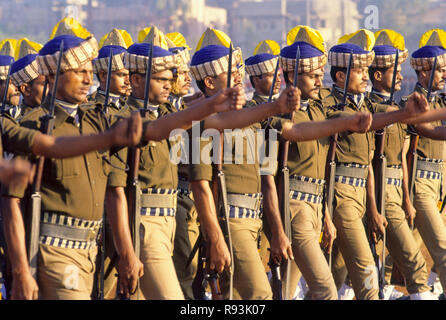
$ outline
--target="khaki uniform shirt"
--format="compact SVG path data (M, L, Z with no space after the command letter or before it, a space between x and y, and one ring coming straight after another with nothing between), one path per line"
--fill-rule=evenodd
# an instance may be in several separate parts
M125 170L127 161L128 149L126 148L120 148L119 150L115 149L112 149L110 159L111 167L107 185L110 187L125 187L127 183L127 175ZM120 118L129 118L131 113L129 107L126 103L126 98L121 96L118 103L115 103L109 100L109 106L105 112L108 120L108 125L106 122L105 127L109 125L112 126ZM101 111L105 102L105 97L102 91L97 91L87 97L89 101L95 105L95 108L100 108Z
M400 166L402 162L402 151L405 139L407 135L407 125L402 123L393 123L385 128L384 149L384 153L386 157L387 166ZM385 99L383 96L379 95L374 92L369 93L369 97L373 102L380 103L384 103Z
M290 175L296 175L314 178L317 179L324 179L326 162L329 145L329 137L320 139L302 142L289 142L288 161L288 166ZM322 121L326 120L325 112L320 102L310 100L307 108L298 111L294 113L293 123L297 124L298 123L310 121ZM263 103L264 100L256 94L254 94L253 99L247 104L252 106L256 104ZM285 120L289 120L289 115L285 115L281 117Z
M374 148L375 143L374 138L374 132L360 133L342 132L338 134L338 141L336 151L336 163L353 163L363 165L369 165L370 161L370 155ZM333 88L330 95L328 95L322 102L329 119L343 115L353 115L360 111L368 111L373 113L386 110L387 106L379 105L373 102L365 96L359 101L359 105L358 107L351 97L347 98L346 106L341 110L335 106L342 101L343 93L335 88Z
M433 140L426 137L420 136L418 142L417 149L417 153L420 157L424 158L435 159L443 159L443 153L445 142L442 140ZM446 107L445 101L438 96L433 96L431 101L429 103L431 109L438 109ZM414 91L419 93L427 97L427 91L417 84ZM430 123L434 126L442 126L442 120L438 120ZM402 104L404 107L405 103L403 100Z
M249 194L261 193L261 185L259 160L256 153L257 147L253 141L248 141L250 135L255 139L256 135L256 131L262 129L262 123L255 123L240 130L244 133L243 138L243 149L241 154L236 154L235 139L229 140L229 135L225 135L225 147L231 145L231 152L226 152L224 156L228 155L231 157L225 157L224 161L222 165L222 169L225 175L227 191L228 193ZM189 165L189 177L191 181L200 180L212 181L213 177L213 172L212 165L201 162L200 164L193 164ZM281 124L286 120L273 117L270 127L281 133ZM244 108L254 107L257 104L251 101ZM212 142L205 142L201 141L201 151L205 145Z
M153 188L172 189L176 189L178 184L178 172L177 165L173 164L170 159L169 143L167 139L160 141L150 141L146 142L141 145L141 152L139 168L139 181L141 185L141 189ZM142 121L153 121L162 116L169 113L168 107L165 105L159 105L157 113L149 110L147 117L148 118ZM144 105L143 101L130 96L127 101L131 111L140 110Z
M40 193L42 197L42 211L62 213L72 217L90 220L101 220L103 212L105 191L110 168L103 157L108 157L108 151L95 151L79 156L66 159L45 159ZM96 134L104 130L103 121L89 105L79 106L77 110L79 125L76 125L75 120L56 101L55 108L55 118L53 136L72 136ZM40 118L48 113L49 99L45 100L41 107L33 109L22 118L21 125L26 128L40 130L41 124ZM8 195L20 198L24 197L25 189L8 189Z
M2 142L0 145L0 157L4 158L3 157L4 151L13 153L26 154L32 154L32 146L34 142L35 137L38 133L38 131L25 128L22 127L14 120L7 114L0 120L2 122L3 130Z

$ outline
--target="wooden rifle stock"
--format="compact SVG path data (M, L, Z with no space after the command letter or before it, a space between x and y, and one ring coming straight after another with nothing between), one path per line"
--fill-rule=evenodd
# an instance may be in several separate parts
M324 215L328 213L330 220L334 221L333 220L333 209L334 190L336 167L336 151L338 135L336 132L334 135L330 137L330 144L327 159L325 171L325 181L326 185L324 195L325 201L323 202L327 205L323 207ZM329 266L331 269L332 259L332 254L326 254L326 258Z
M375 155L372 161L374 171L375 187L375 196L377 208L381 215L385 216L385 201L386 179L386 171L387 163L384 151L384 145L385 147L384 139L386 132L384 127L384 129L377 131L375 135L376 151ZM379 256L376 251L376 245L372 238L369 238L369 242L378 272L378 278L379 290L378 294L380 299L384 298L383 290L385 285L385 270L384 266L386 242L386 232L384 232L383 237L382 259L383 261L381 270L379 264Z

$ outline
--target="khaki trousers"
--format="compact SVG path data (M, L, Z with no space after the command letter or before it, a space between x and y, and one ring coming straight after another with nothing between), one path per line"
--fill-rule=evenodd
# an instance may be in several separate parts
M230 218L230 229L232 240L234 260L233 291L233 296L234 300L272 300L272 291L261 259L257 247L257 241L262 225L261 219L241 218ZM228 272L224 272L220 282L221 289L224 299L229 299L229 281Z
M404 210L402 208L402 188L392 185L386 185L386 211L385 213L388 224L386 231L386 246L392 258L393 263L397 265L406 280L406 286L409 294L428 291L430 288L426 285L428 276L425 260L408 224L406 219ZM377 253L382 256L381 249ZM382 240L380 246L382 249Z
M446 287L446 227L437 207L439 196L441 180L428 179L422 178L415 178L414 206L417 212L415 220L415 224L435 264L435 267L444 291Z
M298 268L292 268L292 279L290 282L291 294L293 294L300 276L300 271L308 285L311 299L318 300L337 300L337 290L329 267L319 243L319 240L322 228L322 205L290 199L292 243L292 246L295 262Z
M140 258L144 266L144 275L140 279L140 289L145 299L154 300L183 300L184 298L176 273L172 258L175 229L175 217L167 216L141 216L141 254Z
M365 187L358 187L340 183L335 184L334 210L333 217L335 225L337 229L337 245L344 259L353 288L355 292L356 299L361 300L374 300L378 299L378 279L375 265L362 220L365 214L366 192Z
M93 286L97 248L96 246L88 250L63 248L40 244L39 251L38 279L39 293L39 299L46 300L90 300L92 292Z
M180 282L181 288L186 299L194 299L192 287L192 283L197 271L198 255L197 253L190 264L186 269L186 264L193 247L199 235L198 214L194 204L193 200L184 194L179 194L176 215L176 227L174 243L173 260L177 275Z

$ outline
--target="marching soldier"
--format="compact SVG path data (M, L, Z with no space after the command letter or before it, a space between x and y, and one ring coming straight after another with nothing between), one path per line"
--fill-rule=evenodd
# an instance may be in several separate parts
M430 299L429 287L426 285L427 279L426 263L421 253L419 244L415 241L406 219L407 217L412 225L415 211L409 197L408 182L408 175L406 157L408 146L403 146L409 141L406 137L407 125L400 123L396 123L385 128L384 144L385 142L384 153L387 161L386 175L385 218L381 218L375 204L374 189L370 190L368 199L369 205L369 227L374 234L374 241L382 231L386 222L386 244L393 261L400 269L406 279L406 286L411 299ZM385 103L390 99L397 49L399 57L394 86L394 92L401 90L402 77L400 72L402 63L406 60L408 53L404 46L404 38L398 33L392 30L383 29L377 32L375 45L373 49L375 57L369 69L369 74L373 87L369 96L372 101L378 103ZM373 178L369 175L368 180Z
M176 226L174 244L173 259L178 278L184 295L186 299L194 299L192 284L197 271L198 255L195 255L187 266L188 260L192 252L192 248L198 239L200 230L199 229L198 216L189 183L188 174L188 168L186 164L178 164L178 199L176 217ZM182 110L187 107L185 101L189 102L195 99L197 95L185 97L189 92L191 84L191 79L189 66L190 60L189 48L183 35L177 32L166 34L166 39L170 46L169 50L178 56L179 65L174 74L171 93L169 100L173 108L173 112Z
M373 62L374 54L372 50L375 41L374 34L367 30L362 29L354 33L346 35L340 38L338 44L331 48L328 55L328 60L331 65L330 73L334 84L331 94L323 100L329 118L337 116L341 113L352 114L359 111L368 110L374 113L371 127L369 132L363 134L346 132L340 133L337 140L336 157L336 169L333 217L337 233L336 244L344 259L353 288L357 299L378 299L377 276L374 261L362 220L366 209L366 187L370 161L370 156L374 143L372 131L398 121L407 121L414 117L417 113L426 111L426 107L419 95L411 97L408 107L397 111L376 113L380 110L384 111L387 106L381 106L373 103L364 95L368 79L368 67ZM346 83L348 62L351 55L352 63L347 90L346 105L340 104L344 98L343 89Z
M169 144L167 139L173 129L190 127L193 120L200 120L217 111L224 111L240 107L245 101L239 90L223 90L212 99L205 100L189 106L181 111L173 113L168 103L173 75L171 70L178 66L176 55L160 47L144 43L132 44L124 58L125 67L129 69L132 92L127 102L132 110L141 110L145 104L143 98L147 98L148 107L147 114L148 118L144 132L149 132L152 136L148 134L143 136L143 141L139 163L139 174L138 179L141 185L141 211L136 213L141 215L141 225L136 228L141 230L141 260L144 265L144 274L140 280L140 288L145 299L184 299L175 271L172 256L175 225L175 216L177 205L177 194L178 177L177 166L170 160ZM153 55L149 96L145 97L145 86L149 49ZM215 118L209 123L219 124ZM130 234L128 229L125 234Z
M94 102L96 108L100 108L102 113L111 120L110 125L114 124L117 116L130 117L130 110L126 103L127 96L130 91L129 72L124 66L123 56L127 49L132 43L131 37L125 30L113 29L100 40L98 56L93 62L93 68L100 84L96 92L87 97ZM124 149L113 155L110 160L114 169L109 174L105 199L106 203L105 235L102 246L104 257L103 267L98 261L95 288L101 290L105 299L116 299L117 285L116 269L115 265L124 272L121 268L130 264L134 264L138 262L132 250L125 250L119 241L114 244L112 234L119 232L119 228L111 229L112 225L117 226L116 218L122 215L117 211L128 209L123 204L127 203L124 190L126 185L125 162L127 151ZM112 59L109 82L107 85L108 73L110 55ZM104 106L108 89L108 106ZM119 256L115 248L115 244L118 248ZM103 288L101 288L101 280L103 280Z
M413 204L416 210L415 224L433 260L444 291L446 287L446 265L445 261L446 249L443 239L446 239L446 228L438 210L437 203L439 198L442 174L444 142L445 137L442 130L442 121L438 121L416 125L415 129L420 138L416 149L417 164L415 182L413 191ZM445 44L446 39L445 32L439 29L433 29L423 34L420 40L420 48L411 54L411 66L416 72L418 81L413 91L426 96L431 73L434 72L431 91L432 93L429 102L431 109L438 110L445 108L445 101L438 97L437 92L444 88L446 77L446 51ZM438 60L434 71L433 69L434 59Z
M37 52L34 48L40 49L43 46L31 42L25 38L20 43L19 59L12 64L11 71L11 79L13 83L18 89L22 97L22 104L12 108L9 111L12 117L18 120L26 113L34 108L39 107L42 102L43 93L45 86L45 77L38 72L38 65L36 60Z
M111 106L113 110L120 110L130 92L129 74L128 70L124 67L123 60L124 53L133 42L131 37L126 30L114 29L104 36L99 43L99 53L98 57L94 62L94 73L96 74L99 84L97 91L88 96L88 100L103 103L104 101L106 87L108 60L111 51L113 57L111 78L110 79L110 88L109 97L111 101Z
M56 93L54 138L26 128L39 129L41 116L48 112L50 96L43 102L42 106L31 111L22 120L22 128L18 126L19 135L6 131L6 138L10 134L9 139L21 139L13 146L9 146L15 152L31 153L48 157L77 157L61 160L49 159L45 161L41 188L42 208L37 282L31 275L26 253L24 228L19 199L23 197L25 192L24 188L10 189L6 191L7 198L3 198L3 207L8 254L12 267L12 298L19 299L69 299L89 299L93 283L94 261L96 254L96 237L101 221L107 174L109 169L103 159L106 155L106 151L90 152L99 149L105 150L114 145L131 145L137 142L141 130L137 127L129 132L127 121L110 131L103 132L102 120L85 107L79 106L84 100L92 81L92 68L91 61L97 54L97 43L93 36L85 40L74 36L63 35L50 40L39 52L37 59L40 73L48 77L50 92L54 84L58 53L62 40L64 44L63 60ZM140 119L134 116L132 121Z
M264 40L257 45L254 51L253 56L246 59L245 64L246 71L249 77L250 82L254 90L251 100L247 103L247 107L251 107L259 104L268 102L271 88L274 79L275 67L271 64L278 61L277 58L280 52L280 47L278 43L272 40ZM260 255L265 267L267 273L271 271L268 265L270 254L268 251L268 247L271 250L269 241L266 235L268 226L267 221L265 221L266 216L262 214L263 226L260 238ZM275 80L275 85L272 93L271 100L272 101L276 100L280 93L282 73L279 67Z
M263 265L257 250L257 240L262 224L260 216L261 183L259 173L259 159L255 159L254 163L247 163L247 150L244 149L242 159L246 159L241 163L223 163L222 168L226 178L227 196L229 211L229 225L233 246L234 270L230 270L234 275L234 299L272 299L272 293ZM194 196L202 228L210 247L210 256L207 261L210 265L210 269L220 273L231 264L231 256L222 231L217 220L222 218L216 214L217 203L215 203L209 183L213 178L212 165L201 162L200 164L192 164L189 171ZM228 47L212 44L198 48L191 61L191 69L198 86L207 97L212 97L218 90L227 85L227 71L221 67L228 64ZM239 125L246 131L261 128L260 121L275 114L288 113L295 110L299 102L299 91L291 87L284 91L275 102L262 104L250 108L246 108L236 113L249 115L248 122L240 121ZM342 121L320 121L312 123L307 122L294 124L287 120L273 118L270 127L282 133L283 137L292 141L304 141L325 136L342 127ZM270 225L272 236L284 236L278 209L267 212L274 215L270 221L277 221ZM275 260L287 259L292 256L288 240L280 241L281 247ZM230 275L223 273L220 284L223 297L228 299L230 290ZM369 113L350 119L352 123L363 123L367 128L370 118ZM236 78L239 73L234 65L232 69L231 86L237 85L240 80ZM232 146L231 160L234 156L235 149L231 136L229 141ZM242 117L233 117L232 126L237 121ZM238 59L234 59L236 66L240 63ZM215 32L209 29L206 33ZM270 60L269 65L275 66Z

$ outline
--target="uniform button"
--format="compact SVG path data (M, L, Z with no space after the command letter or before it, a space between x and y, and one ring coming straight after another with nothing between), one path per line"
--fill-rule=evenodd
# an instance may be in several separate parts
M95 206L98 207L100 205L97 203L95 203Z
M93 186L95 183L94 179L92 182Z

